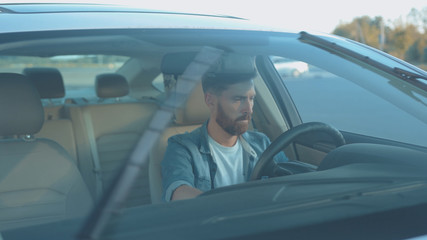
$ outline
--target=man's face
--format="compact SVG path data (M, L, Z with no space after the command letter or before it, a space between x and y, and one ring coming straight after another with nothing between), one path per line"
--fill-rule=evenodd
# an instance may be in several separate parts
M219 126L220 126L228 133L233 136L240 135L247 131L250 123L251 117L253 110L253 105L255 96L255 92L252 80L240 83L230 85L228 89L222 92L217 98L215 115L215 119Z

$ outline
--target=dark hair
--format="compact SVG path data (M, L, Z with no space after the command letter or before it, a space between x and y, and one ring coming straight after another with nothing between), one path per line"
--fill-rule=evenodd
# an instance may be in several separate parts
M202 78L202 85L204 93L209 92L218 95L228 88L229 86L234 84L253 80L256 75L256 69L252 57L228 52L223 55L211 68Z
M204 93L209 92L218 95L222 93L225 90L231 85L243 82L251 81L256 76L256 72L254 71L250 73L206 73L202 79L202 86Z

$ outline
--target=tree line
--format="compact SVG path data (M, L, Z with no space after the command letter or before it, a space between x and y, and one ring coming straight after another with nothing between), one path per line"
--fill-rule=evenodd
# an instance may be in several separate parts
M332 33L336 35L342 36L368 45L379 49L390 54L420 67L427 71L427 6L421 10L412 9L407 16L405 22L402 18L398 19L391 23L386 23L384 19L379 16L372 18L365 16L355 18L352 22L338 25Z

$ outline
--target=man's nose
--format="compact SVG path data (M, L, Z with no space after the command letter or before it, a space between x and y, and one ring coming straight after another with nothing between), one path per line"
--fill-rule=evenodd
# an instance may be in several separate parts
M242 109L242 113L245 114L249 114L250 116L253 112L253 101L249 99L245 99L247 100L243 101Z

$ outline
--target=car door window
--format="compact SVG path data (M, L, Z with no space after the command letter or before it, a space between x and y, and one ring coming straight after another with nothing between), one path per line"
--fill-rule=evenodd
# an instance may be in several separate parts
M372 136L414 144L427 146L427 141L424 135L427 131L426 123L392 104L383 98L345 78L304 62L278 57L271 57L272 62L280 75L294 102L299 113L300 117L303 122L319 121L331 124L341 130L364 135ZM393 85L397 89L401 90L399 93L403 95L409 95L425 105L427 105L427 99L425 95L418 93L405 93L404 88L397 82L390 80L387 84ZM402 126L402 122L409 123L404 126Z

